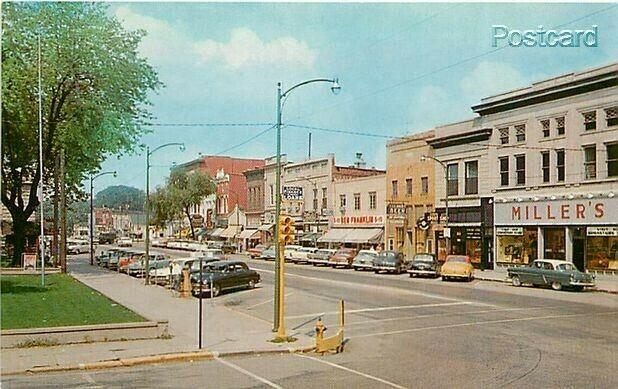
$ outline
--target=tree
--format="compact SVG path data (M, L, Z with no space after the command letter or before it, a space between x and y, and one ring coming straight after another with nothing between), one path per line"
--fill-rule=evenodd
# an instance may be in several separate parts
M161 226L178 218L182 215L186 216L190 226L193 239L196 239L195 233L195 229L191 220L191 208L199 203L206 197L215 192L215 186L208 175L203 173L197 172L188 173L183 170L177 169L172 171L164 187L158 188L152 197L151 205L154 215L152 222Z
M122 185L118 185L116 186L110 186L96 194L94 201L95 206L100 207L137 211L143 210L145 199L145 195L144 191L136 188Z
M28 219L39 206L37 191L42 182L49 189L54 172L54 161L60 150L65 149L66 181L68 194L75 196L87 175L98 170L101 163L107 156L133 152L139 138L146 132L143 126L150 118L148 94L162 86L155 71L137 52L138 45L145 33L141 31L126 32L117 20L107 14L107 6L101 3L64 2L60 3L27 3L7 2L2 5L2 181L1 200L11 214L14 234L14 265L18 264L25 245L25 227ZM38 146L38 46L39 36L41 45L43 113L43 178L39 173ZM50 190L46 189L44 194L51 195Z

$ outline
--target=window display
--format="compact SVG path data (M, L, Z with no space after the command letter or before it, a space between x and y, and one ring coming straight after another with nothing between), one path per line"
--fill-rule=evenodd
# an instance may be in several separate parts
M566 256L565 232L565 228L543 228L544 236L544 259L552 259L565 260Z
M586 241L587 247L587 261L586 268L592 270L601 270L618 271L618 236L588 236Z
M497 245L497 263L520 264L527 264L536 259L537 255L538 239L537 228L507 228L502 231L498 228Z

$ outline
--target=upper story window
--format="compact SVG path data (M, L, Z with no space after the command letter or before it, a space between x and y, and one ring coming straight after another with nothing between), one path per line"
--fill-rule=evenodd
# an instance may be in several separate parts
M515 126L516 140L518 142L525 142L526 138L526 129L525 124L520 124L522 125L517 125Z
M508 186L509 184L509 158L507 157L500 157L499 159L500 175L500 185L503 186Z
M559 149L561 150L556 150L556 157L557 177L557 181L562 183L565 179L565 150L563 149Z
M618 177L618 143L613 143L615 144L610 144L606 145L607 151L607 157L608 177Z
M541 124L543 137L546 138L550 136L550 120L548 119L544 119L546 120L541 120L540 123Z
M458 164L456 163L447 165L447 195L458 195Z
M322 209L327 209L327 188L322 188Z
M548 183L550 180L550 152L548 151L543 151L542 153L541 151L542 167L542 179L543 183Z
M342 194L338 197L340 197L340 208L345 209L346 207L346 201L347 203L346 195L344 194Z
M319 189L315 188L313 190L313 210L316 211L317 211L318 207L318 190Z
M557 117L555 120L556 125L557 135L560 136L565 134L565 117Z
M429 178L427 177L421 177L421 193L422 195L426 195L428 194L429 186Z
M584 117L584 126L585 130L593 130L597 128L596 117L596 111L589 111L591 112L586 112L582 114Z
M607 108L604 110L605 112L607 127L615 126L618 125L618 106L614 106L614 107Z
M406 194L407 196L411 196L413 191L413 182L411 178L408 178L404 181L406 181Z
M356 210L360 210L361 208L361 197L360 193L355 193L354 196L354 209Z
M478 194L478 161L470 161L465 163L465 194Z
M497 131L499 131L500 138L500 142L502 145L510 143L509 142L509 128L501 128Z
M369 209L371 209L373 210L377 208L377 192L369 192Z
M596 145L583 146L584 154L584 167L585 179L595 179L597 175L596 168Z
M392 197L397 197L398 195L398 181L396 180L392 180Z
M525 159L525 155L521 154L523 155L519 155L515 156L516 166L516 181L517 185L525 185L526 173Z

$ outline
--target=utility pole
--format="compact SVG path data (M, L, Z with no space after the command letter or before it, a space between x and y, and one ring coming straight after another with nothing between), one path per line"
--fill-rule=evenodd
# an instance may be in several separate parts
M59 176L60 180L60 213L61 217L60 226L61 230L60 247L60 258L61 272L65 274L67 270L66 257L67 226L66 213L67 213L66 198L65 170L65 152L63 148L60 153L60 172Z
M59 236L58 232L59 232L59 181L60 159L60 155L56 155L55 161L54 176L54 192L53 215L53 235L52 244L53 266L58 268L59 260L59 244L58 240Z
M313 133L309 132L308 137L308 159L311 159L312 145L312 134Z

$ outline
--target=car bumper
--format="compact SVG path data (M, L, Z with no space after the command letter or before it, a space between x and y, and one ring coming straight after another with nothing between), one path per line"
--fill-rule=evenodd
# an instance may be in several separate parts
M568 284L571 286L584 287L594 287L597 285L593 282L579 281L572 281Z
M328 260L312 259L308 261L310 262L309 263L316 265L328 265L329 263L329 261Z
M413 269L409 269L407 272L411 274L424 275L431 275L435 276L438 275L438 271L434 270L427 270Z
M459 273L442 273L441 275L444 277L463 278L467 278L472 275L471 274Z
M335 267L342 266L349 266L351 265L347 262L346 262L328 261L328 264Z
M372 269L375 267L371 264L355 263L353 263L352 266L353 268L366 269Z

